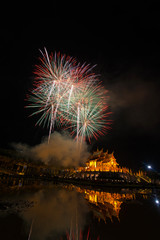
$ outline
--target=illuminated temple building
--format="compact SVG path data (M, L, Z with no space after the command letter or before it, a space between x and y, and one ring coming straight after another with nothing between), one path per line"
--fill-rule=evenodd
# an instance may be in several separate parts
M81 173L80 174L79 177L81 178L100 179L108 179L108 181L112 181L113 183L113 179L116 181L122 181L133 182L137 183L140 182L144 182L151 183L151 178L148 177L145 172L141 171L135 172L128 168L119 166L114 156L114 152L113 152L109 154L107 149L105 153L102 148L101 150L97 149L88 159L86 162L85 167L79 167L77 172Z
M103 171L120 172L129 172L129 169L125 168L121 168L117 162L114 156L114 155L113 151L110 155L108 152L108 150L105 152L103 152L103 149L99 150L97 149L89 158L86 163L86 167L85 170L88 171Z

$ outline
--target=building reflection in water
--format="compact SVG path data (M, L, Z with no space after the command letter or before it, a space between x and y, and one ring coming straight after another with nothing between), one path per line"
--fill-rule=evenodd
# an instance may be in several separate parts
M84 197L87 201L89 206L92 210L94 215L99 220L103 220L106 224L106 219L109 218L113 223L113 217L115 217L120 221L119 215L121 208L122 203L136 200L136 194L140 194L141 198L146 199L147 199L149 195L147 194L151 193L151 190L149 189L138 190L127 192L127 191L122 193L101 191L86 189L78 187L76 187L76 191L80 192L80 193L84 194Z
M4 217L12 213L19 217L25 226L26 231L25 240L27 235L31 239L45 240L49 235L54 239L60 239L60 236L66 236L66 232L71 233L75 236L80 236L80 232L85 240L88 235L88 230L91 226L93 222L93 215L99 220L103 220L106 224L108 223L107 219L114 224L115 220L120 221L121 213L120 215L123 203L127 204L136 201L136 205L139 200L148 198L152 193L152 189L133 189L135 190L123 189L114 190L112 189L100 190L78 187L73 185L55 184L49 182L33 181L32 179L8 178L1 178L1 183L5 183L12 191L8 191L9 193L6 198L3 195L0 203L1 205L1 221L4 222ZM9 229L13 225L13 221L7 222ZM89 238L93 239L91 229ZM97 229L97 237L100 235ZM0 233L5 236L6 233ZM18 194L15 193L17 188ZM17 233L17 237L19 233L17 229ZM32 191L29 191L31 187Z

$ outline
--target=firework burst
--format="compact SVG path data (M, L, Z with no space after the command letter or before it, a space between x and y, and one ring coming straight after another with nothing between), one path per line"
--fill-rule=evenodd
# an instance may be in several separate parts
M70 129L71 134L76 137L77 141L81 141L86 139L90 140L92 137L96 138L104 134L109 127L108 124L111 122L107 121L109 113L107 103L107 92L101 85L97 77L92 71L93 67L88 64L79 65L74 58L63 55L57 54L49 56L45 48L44 53L41 51L42 56L40 59L40 64L36 66L34 88L28 98L30 103L27 107L35 109L31 115L39 114L40 116L37 124L49 127L49 137L54 130L55 124L59 127L65 126L65 128Z

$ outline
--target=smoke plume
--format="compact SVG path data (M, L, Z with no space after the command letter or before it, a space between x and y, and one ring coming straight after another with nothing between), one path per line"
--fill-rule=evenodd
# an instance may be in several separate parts
M15 143L11 145L17 150L24 156L30 158L34 160L39 160L45 163L46 164L60 166L68 167L69 166L78 166L84 163L87 159L89 155L89 153L87 149L87 144L84 142L82 142L81 146L77 145L77 142L73 139L66 133L61 133L55 132L51 135L49 143L47 136L41 143L37 145L32 147L25 144L19 143Z
M134 128L141 132L146 133L150 132L151 134L156 132L158 127L160 117L159 112L159 90L157 86L157 80L151 81L153 80L143 76L133 75L131 73L123 77L124 76L120 76L111 83L109 87L110 101L111 111L113 112L112 116L116 121L120 120L128 131L128 129L132 129ZM122 127L123 132L125 127Z

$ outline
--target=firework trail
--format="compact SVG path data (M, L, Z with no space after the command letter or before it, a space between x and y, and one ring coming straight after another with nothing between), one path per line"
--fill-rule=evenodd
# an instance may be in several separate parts
M86 137L90 142L90 140L92 136L97 139L100 135L103 135L106 131L108 127L109 122L106 122L106 119L109 113L107 111L108 106L106 106L106 104L107 98L106 98L104 89L100 86L88 86L81 94L81 96L77 96L76 101L76 103L71 103L70 112L69 110L68 116L72 123L70 127L72 130L73 136L76 132L76 137L78 141L79 136L84 141Z
M32 116L41 112L41 116L37 122L37 124L46 126L46 122L49 128L49 138L51 133L54 129L55 121L61 120L59 118L60 109L65 103L67 97L68 99L68 107L69 105L69 99L71 95L75 79L72 73L73 72L75 60L71 58L66 57L65 55L61 56L58 54L53 57L53 54L49 57L47 52L45 48L45 53L41 52L42 54L42 58L40 58L40 65L36 65L34 88L31 93L29 100L32 103L28 107L36 108Z
M42 57L40 59L40 64L36 65L34 87L29 96L28 95L28 100L30 103L27 107L35 109L31 116L38 114L41 115L36 124L46 126L49 128L49 134L48 141L50 138L50 134L54 131L55 127L64 127L70 130L71 134L75 136L77 142L83 142L86 138L90 141L92 137L97 138L105 133L109 127L110 121L107 120L109 113L107 103L107 91L102 87L100 82L96 75L92 71L95 66L92 67L88 64L79 65L74 58L59 54L52 55L49 56L46 49L44 49L44 54L41 50Z
M33 224L35 219L32 219L32 222L30 228L28 239L29 240L31 239L32 230L33 228Z

